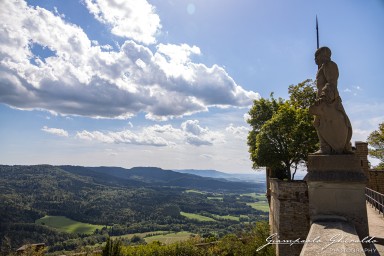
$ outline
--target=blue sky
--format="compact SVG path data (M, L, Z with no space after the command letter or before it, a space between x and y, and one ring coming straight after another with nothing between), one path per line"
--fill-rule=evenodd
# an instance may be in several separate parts
M287 87L307 79L314 79L317 68L313 60L316 46L315 16L319 18L320 44L332 48L332 59L340 66L339 90L354 130L352 141L364 140L384 119L383 86L384 2L380 0L359 1L355 0L326 1L284 0L187 0L119 0L102 1L98 0L38 0L22 1L0 1L0 125L0 164L68 164L92 166L155 166L172 169L213 169L229 172L248 172L252 170L245 138L249 129L245 119L254 98L267 97L272 91L276 97L288 98Z

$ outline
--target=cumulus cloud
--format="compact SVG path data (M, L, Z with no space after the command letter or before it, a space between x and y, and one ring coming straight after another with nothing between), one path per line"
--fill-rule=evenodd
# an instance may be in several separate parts
M230 124L226 129L226 131L234 135L235 137L236 138L246 140L250 129L249 127L241 126L235 126L232 124Z
M49 128L46 126L44 126L41 130L48 133L63 137L67 137L69 136L68 132L62 129L54 128Z
M76 137L83 140L94 141L106 143L114 143L118 144L120 143L140 145L163 146L172 146L189 144L195 146L212 145L215 143L222 143L224 140L224 136L221 132L211 131L207 128L202 128L197 120L188 120L181 124L180 128L176 128L171 125L156 125L145 127L140 131L135 132L130 130L126 130L115 132L86 131L86 130L77 133Z
M161 27L159 17L155 12L155 8L145 0L126 0L122 1L112 0L107 1L101 0L84 0L85 5L98 21L112 26L111 31L114 34L122 37L134 39L136 41L148 44L157 42L155 36Z
M181 129L184 133L186 142L189 144L197 146L208 145L212 145L215 143L221 143L225 142L224 134L221 132L210 131L208 128L204 128L199 125L199 121L197 120L187 120L181 124Z
M212 107L246 107L252 104L252 100L260 96L255 92L247 91L235 82L223 68L217 65L210 67L200 63L193 63L191 56L201 54L197 46L165 44L160 44L152 50L139 42L147 43L154 42L155 31L161 27L156 20L155 10L145 1L123 1L120 5L112 1L87 0L85 4L98 20L111 24L113 33L119 33L134 40L127 40L114 51L109 45L100 46L96 40L91 41L81 27L64 21L62 17L43 8L28 6L25 1L0 1L0 18L3 22L0 28L0 102L21 109L43 109L65 115L77 115L98 118L116 118L127 119L140 112L144 113L148 119L165 120L176 117L181 117L208 110ZM53 53L47 57L40 57L31 49L37 45ZM137 16L137 12L141 12L150 17L151 29L147 28ZM118 27L118 21L124 21L129 18L130 23L139 28ZM128 34L129 30L138 31L142 36Z
M136 134L128 130L117 132L111 132L103 133L99 131L95 131L91 132L84 130L85 131L78 132L76 136L81 139L86 140L93 141L97 141L107 143L115 143L120 144L118 143L131 144L140 145L163 146L167 146L173 144L168 142L164 138L143 132L143 133Z
M197 120L188 120L184 122L181 125L182 130L193 135L197 135L196 136L207 133L208 131L208 129L207 128L203 128L199 125L199 121Z

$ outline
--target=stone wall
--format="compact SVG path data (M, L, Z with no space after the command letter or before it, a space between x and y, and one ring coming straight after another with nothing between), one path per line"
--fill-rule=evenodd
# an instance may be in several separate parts
M380 193L384 194L384 170L372 170L369 168L368 155L368 143L359 141L355 143L355 149L356 147L355 153L360 159L362 168L368 179L368 182L367 187Z
M306 238L310 228L309 218L308 197L308 191L306 181L283 181L276 179L271 179L270 182L271 200L270 207L270 219L269 219L271 230L271 234L278 234L274 239L285 240L294 240L298 239L302 240ZM303 244L287 245L280 245L282 244L276 246L276 256L282 256L289 255L291 256L300 255Z
M364 173L365 173L368 179L369 175L369 170L368 153L368 143L359 141L356 141L355 144L355 149L356 147L355 153L360 159L361 163L361 167Z
M368 187L371 189L376 191L382 194L384 194L384 170L370 170L369 173L369 183Z

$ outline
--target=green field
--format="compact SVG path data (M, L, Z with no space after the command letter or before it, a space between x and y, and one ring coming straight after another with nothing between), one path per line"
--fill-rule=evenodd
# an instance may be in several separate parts
M194 219L200 221L212 221L214 222L217 221L209 217L204 216L197 214L182 212L180 212L181 215L191 219Z
M143 238L148 243L150 243L154 241L158 241L164 244L169 244L180 241L184 241L189 239L193 233L188 232L184 232L170 233L167 231L155 231L151 232L147 232L130 234L119 236L112 236L113 239L117 239L122 238L130 239L134 236L139 236Z
M229 215L222 216L213 214L214 218L219 219L225 219L237 221L240 221L240 217L233 216Z
M206 193L198 190L189 189L189 190L184 191L187 193L193 193L204 194Z
M216 200L223 201L223 197L219 197L218 195L218 197L214 196L210 197L207 197L207 199L212 200Z
M164 244L169 244L190 239L191 235L193 235L192 233L188 232L178 232L176 233L172 233L160 235L158 235L147 237L144 238L147 243L150 243L154 241L158 241Z
M263 211L265 212L269 212L269 205L267 201L258 201L260 202L250 203L245 203L248 205L257 210Z
M241 194L241 196L248 196L261 201L266 201L267 199L265 194L263 193L247 193L245 194Z
M153 232L149 232L137 233L129 234L117 236L112 236L111 238L115 239L116 238L121 238L130 239L134 236L139 236L143 238L147 237L145 236L154 235L162 235L168 231L151 231Z
M63 216L46 216L44 217L39 219L34 222L37 224L39 224L48 226L59 230L60 231L70 233L74 233L91 234L97 229L101 229L105 226L100 225L96 225L78 222Z

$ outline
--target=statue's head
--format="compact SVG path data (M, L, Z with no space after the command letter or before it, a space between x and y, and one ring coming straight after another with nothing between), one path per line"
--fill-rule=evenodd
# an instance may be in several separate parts
M331 50L327 47L320 47L315 53L315 61L317 65L320 65L331 60Z

